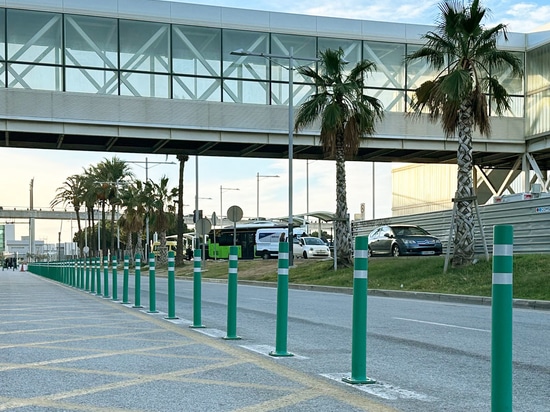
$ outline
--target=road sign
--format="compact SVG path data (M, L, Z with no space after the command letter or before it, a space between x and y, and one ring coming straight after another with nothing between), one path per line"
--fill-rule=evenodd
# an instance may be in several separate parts
M195 226L195 229L198 235L202 236L207 234L210 232L211 228L211 223L209 219L205 218L200 218L197 222Z
M212 225L216 226L217 224L217 217L215 212L213 212L212 215L211 219L212 223Z
M231 206L227 211L227 216L229 220L233 222L237 222L241 220L243 216L243 212L241 208L238 206Z

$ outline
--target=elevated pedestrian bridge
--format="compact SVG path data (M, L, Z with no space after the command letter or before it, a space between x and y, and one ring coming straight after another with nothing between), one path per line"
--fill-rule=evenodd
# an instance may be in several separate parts
M6 24L0 33L0 104L0 147L116 152L267 158L285 158L289 156L289 59L277 61L256 57L230 55L232 50L242 49L251 53L273 53L286 56L293 50L297 64L302 64L300 57L316 57L321 49L343 47L344 58L353 64L361 59L368 59L376 63L377 70L368 78L366 92L380 99L386 110L385 118L377 127L374 136L364 140L354 160L376 162L455 163L457 143L444 137L440 126L422 119L405 116L411 94L422 82L434 77L426 63L404 63L405 55L422 44L421 35L434 28L427 26L330 18L217 7L153 0L115 0L98 3L85 0L19 0L15 3L0 0L0 20ZM550 76L546 63L550 35L546 32L531 35L509 33L509 42L500 45L526 60L531 83L502 72L502 79L510 84L514 108L506 117L492 119L492 137L473 136L474 163L482 169L488 170L534 170L548 190L545 173L550 167L550 116L537 99L545 96ZM325 159L315 125L294 135L293 156L299 159ZM294 106L298 107L314 91L314 85L296 73L293 86Z

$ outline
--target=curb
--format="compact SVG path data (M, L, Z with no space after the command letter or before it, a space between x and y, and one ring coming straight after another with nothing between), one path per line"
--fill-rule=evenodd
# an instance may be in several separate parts
M394 290L368 289L368 295L373 296L407 299L414 299L454 303L472 304L476 305L491 306L492 298L490 297L466 295L461 295L443 294L424 292L404 291ZM289 284L289 289L317 291L331 293L353 294L353 288L297 284ZM545 301L521 299L513 299L513 307L517 308L541 310L550 310L550 301ZM239 280L238 284L267 287L277 287L277 284L273 282L251 281ZM226 281L220 279L216 279L212 281L221 283ZM206 278L205 280L211 281Z

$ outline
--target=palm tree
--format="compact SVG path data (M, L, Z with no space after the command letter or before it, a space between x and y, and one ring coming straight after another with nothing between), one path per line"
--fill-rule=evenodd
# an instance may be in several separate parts
M81 234L81 226L80 213L79 213L84 201L85 187L85 178L81 175L76 174L68 177L61 187L57 188L57 193L54 198L49 204L52 208L61 203L64 204L70 204L73 208L76 214L78 233ZM82 237L78 236L78 246L81 254L82 252Z
M183 235L184 229L183 206L183 198L184 176L184 172L185 164L189 159L189 155L178 154L177 158L179 162L179 175L177 195L177 203L178 207L177 212L177 236L176 259L176 265L182 265L184 261Z
M120 204L119 190L125 179L133 176L128 163L115 156L111 159L105 159L98 164L98 168L100 176L103 180L99 182L102 188L105 188L107 195L106 199L111 207L111 230L110 251L112 257L114 255L115 243L115 233L114 229L115 221L116 209Z
M468 265L474 260L474 244L473 237L474 219L472 208L474 197L472 174L473 165L472 142L472 132L476 127L482 135L490 136L490 124L488 96L498 116L510 108L510 97L495 75L508 66L516 76L522 76L522 62L511 53L497 49L497 40L501 35L507 41L507 32L506 25L500 24L487 29L482 23L488 10L480 5L478 0L474 0L467 5L458 1L445 1L439 5L441 14L437 23L437 29L424 35L425 45L415 52L407 56L406 60L424 59L439 72L435 79L423 83L415 92L415 99L412 107L418 115L427 108L431 121L440 121L446 137L453 137L458 132L457 164L456 225L452 263L454 267Z
M344 50L338 50L328 49L320 53L319 73L310 67L301 67L297 69L300 74L313 80L317 89L299 108L295 121L295 130L297 131L311 124L320 118L321 123L320 140L326 156L336 160L336 205L335 236L338 268L352 266L351 247L351 237L347 205L345 161L353 157L357 152L363 137L370 136L374 133L376 121L383 118L382 104L378 99L364 94L364 84L366 76L375 68L374 63L364 59L357 63L347 75L345 71Z
M164 176L160 179L160 183L148 182L150 188L151 210L151 225L154 231L158 232L160 245L157 260L160 264L167 264L166 234L167 229L171 227L173 222L173 207L172 203L173 195L171 191L168 187L168 177Z
M148 196L145 191L145 185L140 181L135 181L128 185L122 188L120 192L120 199L124 211L120 221L121 226L127 237L126 246L126 253L132 260L134 255L134 250L136 254L144 255L141 244L143 233L146 212L145 205L145 200ZM136 233L136 245L134 249L132 245L132 235Z

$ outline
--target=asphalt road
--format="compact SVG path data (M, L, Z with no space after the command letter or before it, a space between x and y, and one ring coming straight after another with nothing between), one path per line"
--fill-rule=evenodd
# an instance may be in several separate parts
M365 396L402 411L488 411L491 407L491 307L478 305L368 296L367 376L377 382L371 385L355 385L356 390ZM274 360L297 370L341 383L341 378L351 373L352 296L346 294L296 290L289 290L288 351L296 356ZM513 340L513 410L517 412L550 412L550 312L528 309L514 309ZM238 285L237 334L243 339L226 341L228 345L237 345L266 355L276 347L277 288ZM202 322L207 328L196 330L218 340L225 335L227 327L227 284L202 282ZM190 322L193 318L193 281L176 280L176 316ZM156 310L167 312L167 279L156 278ZM141 305L149 307L148 279L145 275L142 279ZM130 301L134 301L133 280L130 276Z

